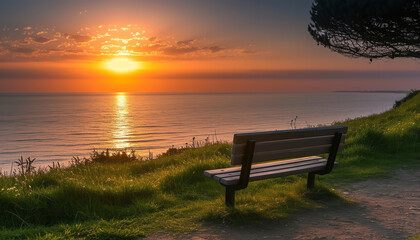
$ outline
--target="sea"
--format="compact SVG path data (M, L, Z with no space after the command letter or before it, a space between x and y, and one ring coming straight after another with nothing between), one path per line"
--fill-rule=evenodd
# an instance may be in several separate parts
M234 93L178 94L91 93L51 94L0 94L0 171L3 173L11 170L12 164L20 158L36 158L35 166L45 167L54 163L68 164L73 156L88 157L93 150L118 149L135 150L140 157L154 157L172 147L182 147L218 141L232 141L234 133L311 127L383 112L391 109L395 101L404 97L405 93L337 92L325 93Z

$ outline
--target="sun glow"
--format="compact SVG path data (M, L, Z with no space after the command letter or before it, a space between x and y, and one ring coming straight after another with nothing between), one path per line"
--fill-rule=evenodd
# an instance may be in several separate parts
M115 58L105 62L105 68L111 71L118 73L127 73L132 72L138 70L142 68L141 63L139 62L134 61L128 58Z

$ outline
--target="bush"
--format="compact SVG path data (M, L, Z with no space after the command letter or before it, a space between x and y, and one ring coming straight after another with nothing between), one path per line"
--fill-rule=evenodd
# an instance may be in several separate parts
M395 101L395 102L393 106L393 108L397 108L398 107L403 103L416 96L420 91L420 90L416 90L412 89L403 99Z

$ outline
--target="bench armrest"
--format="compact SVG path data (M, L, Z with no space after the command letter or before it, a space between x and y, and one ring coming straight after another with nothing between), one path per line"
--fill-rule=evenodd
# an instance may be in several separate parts
M249 140L247 141L246 150L246 154L244 155L244 159L242 162L240 176L238 184L234 185L235 186L229 187L235 190L238 190L246 188L248 186L250 173L252 164L256 142L255 140Z
M335 135L329 154L325 170L318 172L317 173L317 174L322 175L327 174L331 172L334 166L335 161L339 148L342 136L342 133L337 132Z

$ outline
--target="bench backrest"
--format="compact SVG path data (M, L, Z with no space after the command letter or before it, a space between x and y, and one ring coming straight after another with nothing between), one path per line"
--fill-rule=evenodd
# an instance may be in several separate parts
M248 140L253 140L256 142L254 151L253 162L258 162L310 156L320 154L329 153L334 137L336 133L343 133L341 140L339 150L341 150L344 143L345 135L347 131L347 126L335 126L333 127L326 127L288 130L263 132L245 133L235 134L234 136L231 160L231 164L236 165L241 164L245 156L245 153Z

